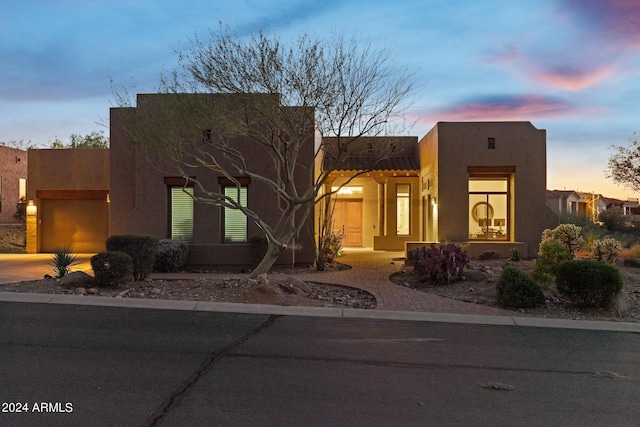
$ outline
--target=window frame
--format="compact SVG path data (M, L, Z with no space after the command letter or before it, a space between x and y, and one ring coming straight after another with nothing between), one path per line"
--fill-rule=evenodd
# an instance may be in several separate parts
M248 218L241 210L223 206L221 208L221 225L220 229L221 233L221 241L226 244L248 243ZM219 177L218 182L221 193L227 197L226 189L234 189L240 192L240 202L243 207L248 207L249 203L249 185L251 181L249 177L235 177L233 180L225 177ZM229 238L227 230L228 227L227 220L231 211L238 211L238 214L242 216L244 220L243 224L244 234L243 238L239 240ZM244 204L242 204L243 192L244 189Z
M192 179L187 180L185 177L165 177L164 182L167 188L167 236L172 240L187 242L192 242L195 229L195 200L193 199L194 193L194 183ZM174 202L174 191L181 191L188 195L192 202L191 207L191 234L187 239L174 237L174 219L175 215L174 210L175 207ZM188 188L191 191L187 191Z
M411 212L411 199L412 189L411 183L396 183L395 190L396 214L396 236L403 236L401 237L411 236L412 229L411 224L412 213ZM400 204L399 202L401 199L406 201L405 209L406 211L407 233L401 233L399 228L401 216L400 208ZM408 190L405 195L400 196L399 190L401 186L406 186Z
M485 220L489 219L489 211L493 211L495 208L491 203L491 196L505 196L505 202L504 234L500 234L498 239L497 237L489 238L489 225L486 225L488 231L484 233L477 233L483 237L472 238L471 227L471 223L468 224L468 229L469 241L496 242L511 241L512 217L511 210L512 184L513 174L507 173L475 173L469 173L467 197L468 201L468 211L469 217L475 217L473 213L474 208L481 204L485 204L488 206L487 213ZM489 190L473 191L469 188L472 181L503 181L504 179L506 188L504 191L493 191ZM476 202L472 205L472 196L485 196L484 200ZM491 219L496 220L492 215Z

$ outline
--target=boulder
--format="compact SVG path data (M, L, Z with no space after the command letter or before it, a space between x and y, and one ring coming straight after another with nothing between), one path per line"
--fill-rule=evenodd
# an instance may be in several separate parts
M621 291L613 296L606 308L607 311L612 312L619 313L623 313L629 311L631 307L630 299L628 295L625 291Z
M477 258L480 260L492 260L499 259L501 258L500 254L497 251L491 250L481 253Z
M625 258L623 262L624 267L625 266L632 267L640 267L640 259L638 258Z
M302 280L296 277L291 276L287 278L289 286L296 288L304 292L304 293L308 293L312 291L311 287L305 282Z
M59 283L61 287L70 288L79 288L77 287L89 288L96 287L97 285L95 278L83 272L78 271L67 274L61 278Z
M478 282L483 281L486 277L485 273L482 272L477 270L466 270L464 271L463 271L462 275L465 279L469 281Z

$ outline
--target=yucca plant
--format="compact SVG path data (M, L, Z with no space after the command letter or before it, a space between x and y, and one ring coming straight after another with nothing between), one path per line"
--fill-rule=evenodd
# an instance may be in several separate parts
M63 246L54 248L52 257L49 263L50 266L55 275L55 277L60 278L71 272L70 267L78 263L78 255L72 254L70 248Z

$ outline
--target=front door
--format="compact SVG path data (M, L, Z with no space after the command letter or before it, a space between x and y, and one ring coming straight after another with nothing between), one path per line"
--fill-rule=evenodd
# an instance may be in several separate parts
M343 246L348 247L363 247L363 199L336 199L333 215L334 232L339 233L343 235Z

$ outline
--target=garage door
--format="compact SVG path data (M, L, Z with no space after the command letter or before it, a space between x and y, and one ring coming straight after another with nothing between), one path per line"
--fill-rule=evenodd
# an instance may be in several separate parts
M109 220L107 198L95 199L41 199L41 204L39 216L40 222L39 230L41 238L41 252L52 252L55 247L67 246L75 253L97 253L105 250L105 242L108 237L108 228Z

